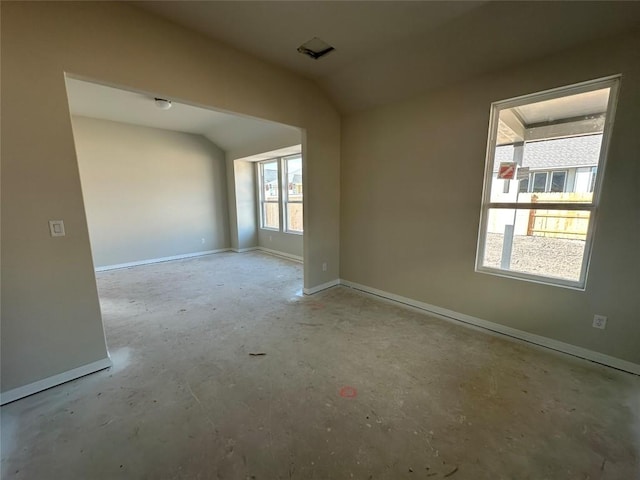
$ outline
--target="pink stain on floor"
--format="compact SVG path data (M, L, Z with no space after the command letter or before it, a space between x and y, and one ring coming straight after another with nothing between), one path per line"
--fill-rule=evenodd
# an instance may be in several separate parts
M346 398L355 398L357 395L357 390L353 387L349 386L345 386L340 389L339 393L341 397Z

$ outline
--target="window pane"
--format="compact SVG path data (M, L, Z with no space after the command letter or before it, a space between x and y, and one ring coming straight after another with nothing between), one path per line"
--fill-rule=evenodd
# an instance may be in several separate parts
M544 192L546 188L547 177L547 173L543 173L535 173L533 176L533 186L532 191L535 192Z
M591 212L571 210L540 210L489 209L485 250L482 265L487 267L579 282L585 247L586 236Z
M300 156L293 157L286 160L287 164L287 184L289 200L294 201L302 201L302 160Z
M263 203L263 227L268 228L279 229L279 212L278 203Z
M564 192L566 180L566 172L552 172L552 176L550 190L552 192Z
M525 193L528 191L529 179L528 177L527 177L520 180L519 191L521 193Z
M262 193L264 201L277 201L279 196L278 183L278 161L274 161L261 164L262 172Z
M303 231L303 203L287 203L287 225L289 231L299 232Z
M524 202L517 194L528 190L536 193L549 192L566 192L587 193L593 190L594 182L590 176L578 177L578 171L587 172L599 164L603 130L611 88L602 88L596 90L561 96L547 100L526 102L514 107L497 109L498 116L495 135L496 141L492 163L493 178L490 186L491 202ZM503 192L502 176L498 175L500 163L513 162L517 165L516 180L520 180L526 176L525 170L518 174L519 169L527 169L531 176L527 185L522 180L517 191ZM575 202L592 202L592 197L581 197L569 200ZM555 183L551 177L556 171L560 172ZM555 202L553 198L538 200Z
M302 159L300 155L292 157L286 158L287 202L285 210L286 216L286 230L292 232L303 232L303 206L301 202L303 201L302 166Z

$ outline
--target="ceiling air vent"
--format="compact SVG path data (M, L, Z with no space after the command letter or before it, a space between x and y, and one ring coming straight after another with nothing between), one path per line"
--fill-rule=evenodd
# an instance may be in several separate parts
M334 47L333 47L322 40L316 37L314 37L297 48L298 52L306 55L316 60L320 58L334 50Z

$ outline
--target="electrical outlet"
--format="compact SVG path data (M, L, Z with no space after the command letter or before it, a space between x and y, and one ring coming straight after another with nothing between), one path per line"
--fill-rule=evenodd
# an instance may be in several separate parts
M322 265L322 271L326 272L327 270L327 262L323 262Z
M54 237L65 236L65 232L64 223L62 220L49 220L49 224L50 232L51 236Z
M593 323L593 327L596 328L601 329L605 329L607 320L607 317L602 315L594 315Z

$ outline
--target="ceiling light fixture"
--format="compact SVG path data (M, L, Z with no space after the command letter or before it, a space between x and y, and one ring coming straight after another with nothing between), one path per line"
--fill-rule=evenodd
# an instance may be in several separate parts
M298 52L306 55L316 60L336 49L322 40L316 37L314 37L297 48Z
M169 100L164 99L155 97L155 103L156 107L162 110L167 110L171 108L172 104L173 103Z

